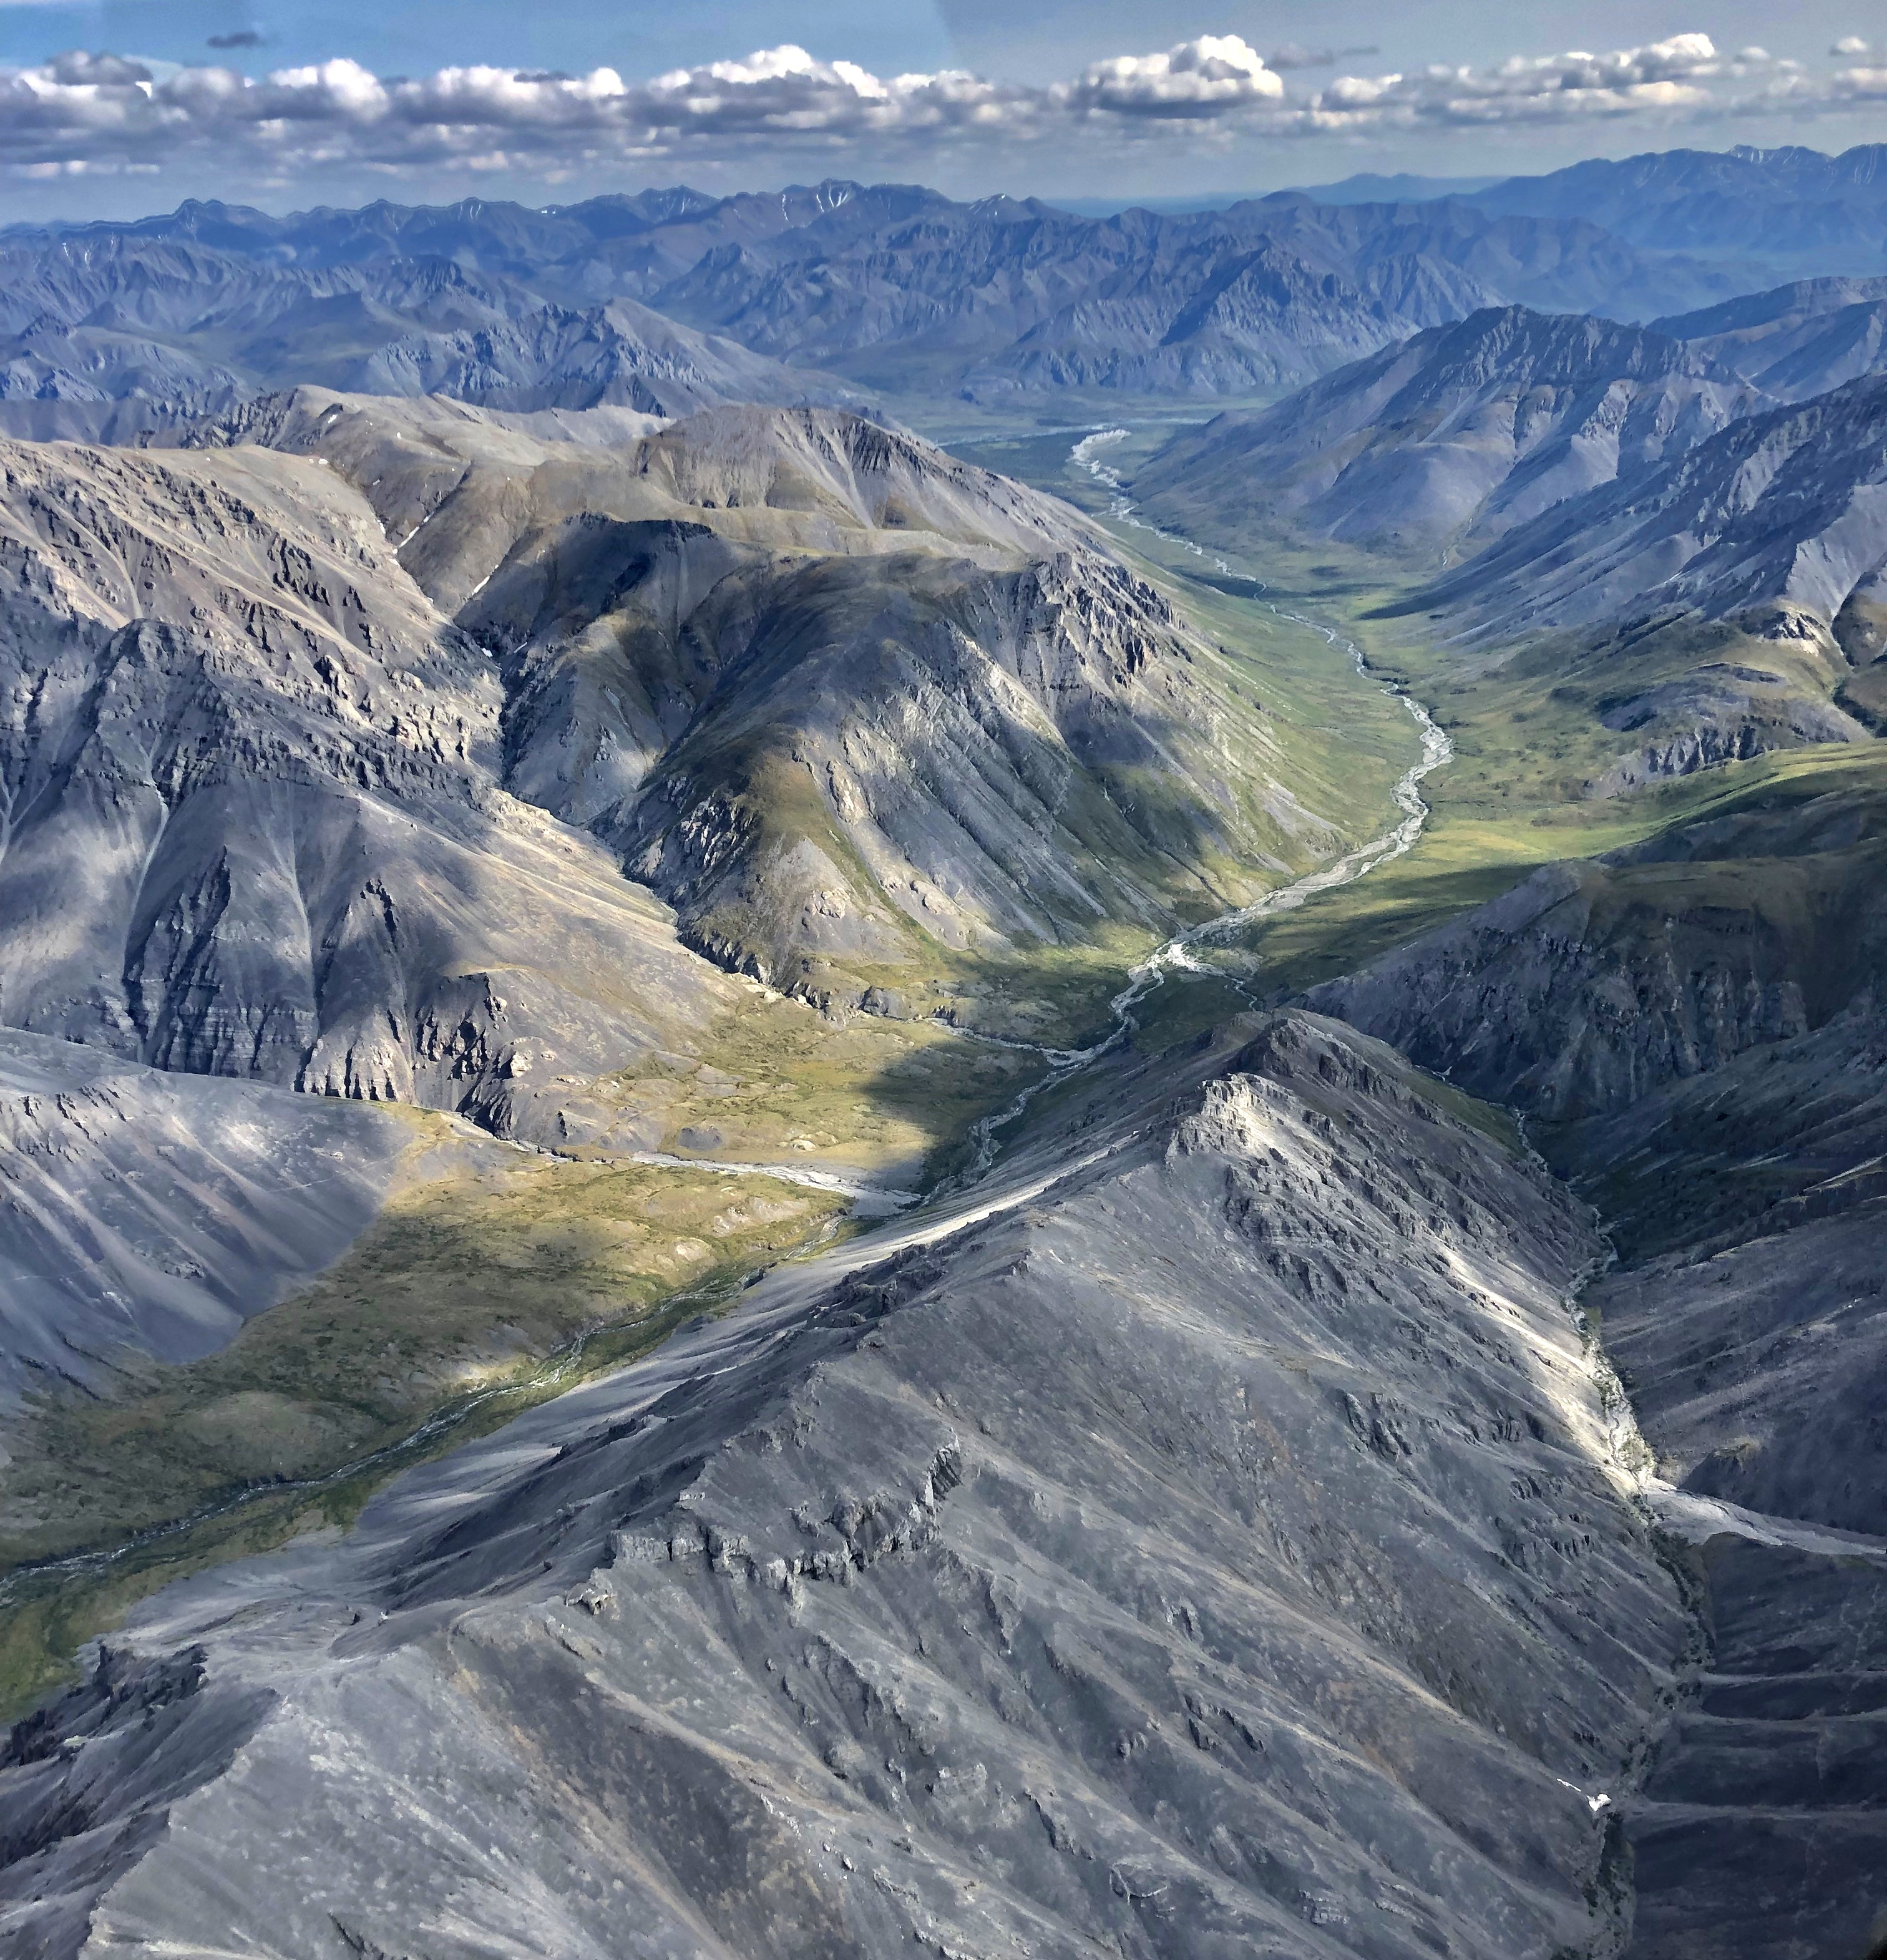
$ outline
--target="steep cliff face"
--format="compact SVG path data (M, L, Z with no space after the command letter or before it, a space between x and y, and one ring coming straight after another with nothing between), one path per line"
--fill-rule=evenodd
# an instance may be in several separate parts
M753 1290L740 1314L391 1488L342 1546L299 1548L161 1603L126 1636L138 1653L49 1712L0 1773L11 1830L6 1910L46 1951L163 1951L169 1941L448 1952L502 1943L571 1956L621 1950L878 1955L899 1946L1076 1955L1104 1943L1158 1955L1540 1956L1616 1941L1620 1873L1608 1856L1605 1808L1685 1634L1677 1594L1609 1461L1609 1423L1564 1293L1596 1246L1565 1198L1523 1160L1448 1115L1387 1050L1313 1020L1287 1017L1118 1083L1017 1186L921 1230L877 1264L839 1255Z
M511 1122L531 1100L530 1074L595 1073L715 1012L720 982L676 947L662 908L625 884L604 852L501 790L503 689L488 657L442 620L396 563L370 509L329 469L255 450L190 457L10 444L0 456L0 571L8 600L0 632L0 775L7 800L0 845L0 1010L11 1023L170 1068L236 1075L348 1097L431 1102Z

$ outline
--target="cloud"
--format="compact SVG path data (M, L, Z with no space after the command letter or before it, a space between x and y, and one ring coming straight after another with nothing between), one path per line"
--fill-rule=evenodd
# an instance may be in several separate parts
M1293 93L1283 72L1325 58L1294 46L1267 59L1237 35L1202 36L1160 51L1098 61L1070 80L1042 87L998 83L959 70L880 77L846 59L823 60L791 44L632 81L608 66L584 74L458 65L418 78L380 77L348 58L280 69L257 80L220 65L183 67L76 52L33 67L0 70L0 169L34 173L162 169L192 161L278 180L339 170L394 173L498 169L550 183L630 163L765 157L772 167L796 152L826 160L933 157L941 146L998 148L1049 141L1147 144L1243 136L1287 138L1423 127L1469 128L1635 117L1650 124L1700 119L1750 109L1802 114L1869 103L1887 88L1879 66L1858 66L1816 82L1755 48L1723 56L1707 35L1692 32L1631 49L1518 58L1487 67L1437 65L1404 73L1340 73L1314 91Z
M1092 65L1063 97L1077 109L1161 118L1217 117L1234 108L1282 100L1283 81L1248 44L1237 36L1204 36L1157 54L1119 56Z
M1730 72L1767 64L1769 58L1753 49L1733 62L1725 62L1707 35L1694 32L1635 49L1597 55L1577 51L1533 59L1516 57L1487 69L1435 65L1414 72L1372 78L1341 77L1322 91L1307 112L1313 125L1329 130L1436 123L1476 126L1550 122L1704 109L1716 100L1706 84Z

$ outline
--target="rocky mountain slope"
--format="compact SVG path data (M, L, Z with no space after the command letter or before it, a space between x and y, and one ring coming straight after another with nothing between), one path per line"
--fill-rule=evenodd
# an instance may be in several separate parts
M1887 1049L1879 985L1887 920L1881 902L1887 783L1873 760L1752 785L1707 815L1605 863L1542 872L1504 899L1313 998L1483 1093L1507 1097L1539 1118L1531 1134L1612 1220L1621 1262L1589 1296L1650 1443L1677 1491L1656 1501L1693 1553L1691 1572L1705 1643L1641 1796L1623 1813L1637 1879L1635 1955L1866 1952L1882 1910L1882 1784L1871 1699L1852 1690L1887 1665L1887 1540L1877 1410L1883 1360L1878 1325Z
M662 425L625 409L511 413L309 390L250 403L193 430L189 449L0 444L0 1011L21 1048L7 1120L0 1394L109 1369L116 1348L192 1360L339 1254L434 1133L301 1109L291 1092L352 1104L427 1105L531 1144L626 1150L683 1140L711 1154L721 1130L686 1127L676 1089L754 988L721 969L740 967L823 1007L1052 1034L1111 989L1119 951L1333 852L1348 833L1296 798L1290 739L1249 697L1228 657L1115 560L1074 511L851 415L741 408ZM1009 1052L979 1049L944 1099L1009 1093ZM1070 959L1077 990L1042 966ZM911 1134L946 1141L944 1117Z
M1779 400L1803 400L1887 366L1882 326L1887 324L1887 278L1822 278L1799 282L1653 323L1656 328L1684 340L1697 352L1740 374L1764 393Z
M1592 757L1586 793L1607 796L1729 759L1809 744L1860 741L1887 724L1887 545L1879 454L1887 382L1872 373L1802 402L1787 402L1787 360L1762 352L1768 333L1820 361L1808 326L1844 319L1840 282L1783 292L1672 323L1696 338L1511 310L1482 313L1370 356L1263 412L1227 414L1174 438L1134 472L1132 491L1156 520L1241 551L1346 546L1374 555L1344 562L1361 584L1400 586L1375 616L1421 621L1421 637L1449 651L1456 677L1534 676L1561 720L1583 705L1566 733ZM1780 402L1737 373L1777 376ZM1623 753L1596 752L1613 734L1634 738Z
M1887 420L1887 377L1861 379L1804 403L1745 416L1661 467L1593 489L1515 528L1465 565L1435 581L1410 601L1411 607L1451 612L1480 633L1506 634L1680 609L1719 617L1769 603L1834 622L1852 596L1864 593L1887 557L1887 498L1882 495L1882 430Z
M1146 930L1206 909L1329 846L1335 831L1294 792L1287 747L1239 687L1220 650L1110 556L1072 510L854 417L718 410L612 447L577 424L493 421L441 406L409 411L310 393L240 415L215 434L259 438L326 463L371 497L412 574L500 663L507 782L547 809L587 826L677 909L684 938L717 959L832 1006L896 993L956 953L995 958L1077 942L1112 922Z
M625 881L603 849L503 790L504 690L488 656L444 621L399 566L371 508L329 468L256 449L188 455L10 444L0 449L0 660L5 673L0 735L0 1010L8 1023L153 1064L355 1097L431 1102L530 1132L558 1075L595 1075L706 1024L724 999L723 982L676 946L665 910Z
M177 1940L304 1952L1089 1952L1101 1943L1152 1955L1544 1955L1618 1942L1624 1885L1607 1825L1687 1635L1683 1604L1612 1462L1607 1411L1564 1294L1596 1247L1576 1211L1526 1160L1454 1118L1389 1051L1313 1019L1284 1017L1111 1080L1015 1181L959 1212L755 1288L738 1315L390 1489L340 1545L300 1547L157 1602L88 1683L17 1733L5 1762L5 1925L41 1952L165 1950Z
M1228 413L1176 438L1135 473L1134 492L1158 514L1216 508L1226 521L1279 523L1312 536L1395 551L1471 550L1596 485L1633 476L1682 453L1768 400L1726 368L1661 334L1581 315L1545 315L1513 307L1475 312L1459 324L1434 327L1341 369L1268 410Z
M155 1071L120 1060L101 1048L0 1029L0 1167L7 1197L0 1207L0 1404L17 1417L24 1392L66 1379L101 1392L128 1353L187 1362L224 1344L247 1317L268 1309L338 1255L407 1178L479 1154L477 1136L441 1135L392 1110L290 1093L272 1085Z

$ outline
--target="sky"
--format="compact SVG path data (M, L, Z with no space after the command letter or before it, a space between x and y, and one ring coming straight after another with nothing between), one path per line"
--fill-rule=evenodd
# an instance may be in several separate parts
M839 177L923 181L956 194L1172 199L1327 182L1362 170L1486 178L1655 148L1801 143L1828 151L1887 138L1887 22L1878 0L1589 1L1581 5L1478 0L1326 0L1314 8L1261 0L698 0L668 5L496 0L0 0L0 219L136 215L206 194L281 210L313 203L510 196L538 204L680 182L717 192Z

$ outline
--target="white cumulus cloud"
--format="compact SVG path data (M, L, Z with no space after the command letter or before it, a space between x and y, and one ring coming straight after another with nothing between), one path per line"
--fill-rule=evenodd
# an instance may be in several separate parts
M1280 101L1284 92L1282 80L1242 38L1234 36L1204 36L1155 54L1119 56L1093 64L1066 93L1066 100L1077 107L1128 114L1176 118L1220 115L1231 109Z
M501 169L554 183L575 173L655 160L818 158L921 161L944 146L998 146L1042 142L1183 143L1211 132L1215 140L1636 117L1653 126L1717 116L1750 107L1806 116L1873 100L1887 84L1865 43L1841 44L1857 65L1815 81L1755 48L1726 56L1701 31L1613 52L1567 52L1479 66L1439 65L1389 74L1338 73L1316 89L1287 87L1281 68L1350 59L1291 46L1268 59L1236 34L1204 35L1158 52L1118 56L1046 87L1004 84L959 71L880 76L848 59L825 59L791 44L635 81L607 66L578 76L479 64L450 66L418 78L382 78L348 58L278 70L258 80L219 65L187 68L77 52L33 66L0 69L0 168L24 173L151 170L192 162L275 180L333 169L399 173Z

